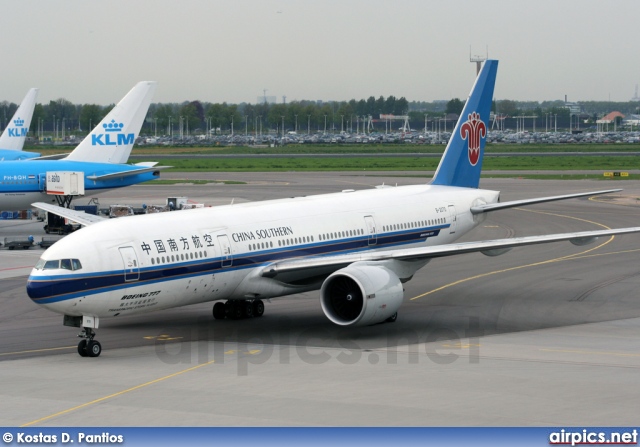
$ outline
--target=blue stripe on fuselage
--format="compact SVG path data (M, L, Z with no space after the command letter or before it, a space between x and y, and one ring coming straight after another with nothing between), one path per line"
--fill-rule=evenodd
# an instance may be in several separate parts
M191 262L178 262L141 268L138 280L124 282L125 270L104 272L87 275L77 274L30 277L27 284L27 294L37 304L47 304L120 289L127 287L157 283L209 274L216 274L266 265L279 260L302 257L323 256L352 253L359 251L395 247L425 241L430 237L439 236L440 230L450 227L447 224L429 227L412 229L407 231L396 231L377 234L377 243L369 246L369 236L355 237L252 252L247 252L233 256L232 266L222 266L222 258L204 259Z

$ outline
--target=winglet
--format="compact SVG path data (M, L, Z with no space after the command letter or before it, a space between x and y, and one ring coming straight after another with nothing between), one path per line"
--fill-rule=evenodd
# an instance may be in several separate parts
M0 148L7 150L22 151L31 122L36 102L37 95L39 89L35 88L31 88L27 93L17 110L0 137Z
M487 60L479 73L471 92L434 176L431 184L475 188L479 186L486 137L489 126L489 120L496 77L498 60Z
M139 133L145 118L157 85L156 81L142 81L137 84L128 93L66 158L67 160L80 161L89 161L99 163L107 163L122 164L127 162L136 139Z

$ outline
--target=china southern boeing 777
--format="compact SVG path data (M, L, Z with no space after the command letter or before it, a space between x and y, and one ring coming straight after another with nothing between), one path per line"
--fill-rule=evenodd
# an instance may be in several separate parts
M396 321L403 299L403 284L434 258L473 252L494 256L518 246L568 240L580 245L593 241L599 236L640 232L640 227L459 243L454 241L482 222L487 212L518 206L610 192L602 191L500 203L498 191L478 189L485 142L498 62L488 59L479 74L431 183L239 204L179 212L160 213L107 220L44 204L33 205L78 221L87 226L61 240L46 251L31 272L27 285L28 296L37 304L64 315L64 324L81 328L80 356L98 357L102 349L94 334L100 320L216 300L212 313L215 319L261 316L265 310L263 300L319 289L322 311L331 322L345 327Z
M41 154L38 153L23 151L23 148L31 122L36 102L38 92L38 88L32 88L27 93L17 110L0 137L0 161L22 160L37 157Z
M107 115L77 147L62 160L38 160L8 161L0 162L0 210L14 210L29 209L34 201L56 202L55 197L46 193L47 172L71 171L84 173L85 194L93 194L107 190L131 185L158 178L160 167L155 167L155 163L126 164L147 113L157 82L144 81L137 84Z

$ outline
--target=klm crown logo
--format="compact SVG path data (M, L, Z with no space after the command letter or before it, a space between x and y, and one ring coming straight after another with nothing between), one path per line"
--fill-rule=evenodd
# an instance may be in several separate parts
M110 146L134 144L135 138L135 134L133 133L126 134L121 132L124 127L124 123L118 123L113 119L108 123L104 123L102 126L105 133L97 133L91 134L92 140L91 144L94 146L98 145L103 146L107 145Z
M106 132L117 132L121 130L124 126L124 124L115 122L115 120L113 120L109 123L107 123L103 124L103 128L104 128Z
M18 118L13 121L15 128L8 128L8 133L9 137L26 137L26 136L28 129L24 127L24 120L18 117Z

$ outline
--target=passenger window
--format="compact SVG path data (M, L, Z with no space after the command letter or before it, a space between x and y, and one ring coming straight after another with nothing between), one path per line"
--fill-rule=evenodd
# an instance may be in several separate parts
M70 259L62 259L60 262L60 268L63 269L68 270L72 270L71 261Z

